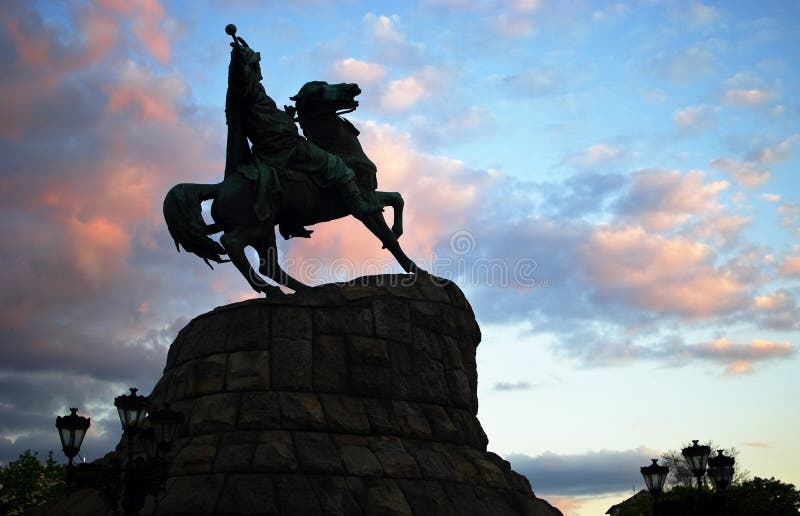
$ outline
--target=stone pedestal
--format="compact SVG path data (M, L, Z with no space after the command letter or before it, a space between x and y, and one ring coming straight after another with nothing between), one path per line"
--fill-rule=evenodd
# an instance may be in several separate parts
M142 514L173 515L359 515L506 514L553 515L561 513L534 495L527 479L511 470L508 462L486 450L487 438L478 421L476 350L481 333L463 293L454 284L429 277L387 275L361 278L351 283L319 286L308 292L274 300L259 299L224 306L196 318L181 331L170 349L164 374L150 396L154 408L168 402L187 417L176 446L169 456L172 463L166 492L156 505L150 499Z

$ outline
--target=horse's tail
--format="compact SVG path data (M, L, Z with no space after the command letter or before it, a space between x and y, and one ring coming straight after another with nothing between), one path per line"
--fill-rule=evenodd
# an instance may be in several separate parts
M192 252L201 258L213 269L209 260L219 263L229 262L222 257L226 252L222 246L207 236L215 232L216 226L206 224L203 220L201 212L201 201L216 198L218 185L196 184L183 183L173 186L164 199L163 212L169 232L172 237L179 252L181 246L188 252Z

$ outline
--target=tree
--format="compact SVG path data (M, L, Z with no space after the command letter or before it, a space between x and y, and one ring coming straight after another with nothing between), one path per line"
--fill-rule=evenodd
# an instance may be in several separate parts
M756 477L731 488L728 493L728 505L731 516L795 516L800 514L800 493L793 484L784 483L774 478L766 479Z
M669 450L662 454L662 464L670 468L670 473L667 479L667 486L672 487L679 486L696 487L696 481L685 458L683 456L681 450ZM750 475L749 471L743 468L741 464L737 462L734 469L734 475L731 484L736 485L748 479ZM726 455L735 458L739 456L739 451L735 448L722 449ZM714 450L721 449L714 442L709 442L705 444L710 447L712 451L712 455L715 455ZM683 447L689 447L692 443L687 443ZM703 481L705 484L706 476Z
M65 466L56 463L51 450L48 454L48 458L44 463L40 462L37 452L32 454L30 450L25 450L16 461L12 461L5 467L0 466L0 515L9 516L20 514L32 507L39 505L56 498L65 490Z

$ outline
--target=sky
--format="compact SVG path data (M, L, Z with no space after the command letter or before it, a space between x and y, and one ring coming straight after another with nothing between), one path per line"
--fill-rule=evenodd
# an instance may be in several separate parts
M8 0L0 14L0 292L0 461L14 460L25 448L59 451L53 419L74 405L93 422L82 451L90 461L113 447L121 431L111 402L133 385L147 393L158 379L176 332L201 312L255 295L230 264L211 270L195 256L176 252L160 214L163 197L174 183L221 181L225 154L224 100L229 49L223 26L235 22L242 37L261 54L265 88L281 107L306 81L355 82L361 86L360 107L347 117L360 129L362 146L378 167L379 189L401 192L405 199L404 250L425 269L458 282L472 304L484 336L478 351L480 418L490 446L530 479L535 491L571 516L597 515L644 486L638 470L652 458L696 439L739 450L738 462L752 473L800 485L798 330L800 326L800 90L796 48L800 48L800 3L780 1L671 1L425 0L396 2L95 0L54 2ZM311 240L280 242L281 258L287 270L311 285L399 269L375 238L353 218L316 226Z

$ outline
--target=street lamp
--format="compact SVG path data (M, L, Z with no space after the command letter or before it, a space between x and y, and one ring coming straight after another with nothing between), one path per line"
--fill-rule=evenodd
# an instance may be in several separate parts
M735 460L734 458L723 454L723 450L717 450L718 456L708 458L708 472L716 492L720 493L724 493L731 482L733 475Z
M70 415L57 418L56 424L65 454L69 459L67 470L67 488L74 483L101 491L110 508L117 512L119 503L126 516L138 515L148 493L156 496L162 491L166 481L169 463L163 456L171 449L178 431L183 421L183 415L166 406L162 409L150 411L150 403L147 397L137 394L137 388L130 388L129 394L116 397L114 401L124 433L127 437L127 462L123 465L119 459L112 459L109 464L99 463L73 465L73 459L77 454L90 422L88 418L77 416L77 409L72 408ZM134 458L134 438L138 435L147 453L147 460L141 456Z
M90 418L83 417L77 415L77 408L70 408L71 414L57 417L56 424L61 442L63 451L69 460L69 466L73 466L73 458L79 453L82 442L90 425Z
M702 488L701 481L706 472L708 458L711 451L710 447L705 445L698 445L699 440L692 440L693 445L691 447L683 448L682 453L688 464L693 475L697 478L698 486L698 492L700 492Z
M662 492L666 478L669 472L668 466L658 465L658 459L652 459L652 464L640 468L640 471L643 477L647 487L654 500L654 505L656 504L659 496Z

